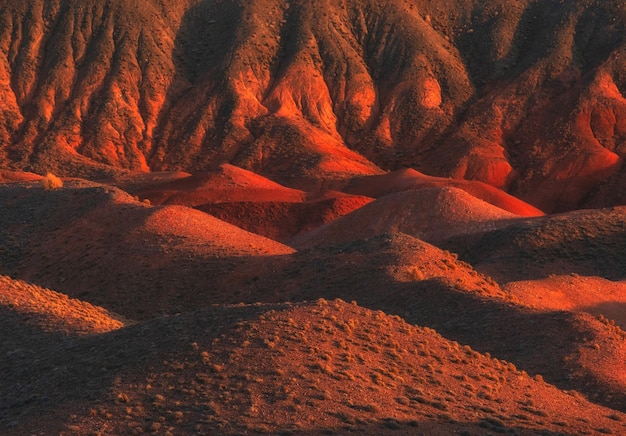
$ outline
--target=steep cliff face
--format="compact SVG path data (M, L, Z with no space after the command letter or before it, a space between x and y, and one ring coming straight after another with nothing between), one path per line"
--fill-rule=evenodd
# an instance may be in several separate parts
M622 179L621 165L626 149L626 58L624 36L626 9L621 1L518 1L513 4L498 0L395 1L215 0L58 0L22 2L0 0L0 159L4 167L85 175L117 170L202 170L227 161L295 186L311 185L325 178L375 173L408 165L434 175L480 180L505 189L548 211L578 208L604 179Z

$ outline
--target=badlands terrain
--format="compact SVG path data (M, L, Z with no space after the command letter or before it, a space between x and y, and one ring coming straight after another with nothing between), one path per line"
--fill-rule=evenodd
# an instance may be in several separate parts
M247 434L340 435L626 434L626 91L626 5L618 0L441 0L250 0L0 0L0 435L243 435Z

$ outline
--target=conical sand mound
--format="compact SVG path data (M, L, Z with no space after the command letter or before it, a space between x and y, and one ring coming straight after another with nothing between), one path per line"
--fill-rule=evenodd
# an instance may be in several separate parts
M231 257L259 255L280 255L293 253L293 250L279 243L258 235L254 234L202 212L180 206L164 206L151 209L140 226L135 231L136 235L143 233L170 241L173 248L180 245L181 250L195 249L211 254Z
M477 198L516 215L525 216L539 216L543 214L540 210L497 188L481 182L428 176L413 169L405 168L382 175L367 176L356 178L349 182L342 190L349 193L374 197L378 198L395 192L440 187L453 187L463 190Z
M300 202L304 200L305 196L304 192L286 187L254 173L232 165L225 164L212 171L187 175L164 181L156 177L151 184L147 175L140 175L136 177L128 176L117 181L120 186L143 199L147 198L154 204L184 205L192 207L210 203L235 202L247 201L252 202L272 201L289 202Z
M406 191L385 196L337 220L306 234L294 238L290 244L298 248L309 247L317 245L326 245L341 241L369 238L380 234L398 231L414 236L428 242L437 243L455 235L479 232L497 228L517 216L478 199L462 190L455 188L433 188L414 191Z

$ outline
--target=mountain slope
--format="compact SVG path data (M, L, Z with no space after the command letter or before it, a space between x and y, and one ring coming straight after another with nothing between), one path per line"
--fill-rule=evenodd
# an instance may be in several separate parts
M177 0L165 3L152 0L63 0L24 2L1 1L0 6L0 161L2 166L37 171L57 170L67 175L94 175L120 170L205 170L226 161L299 188L314 186L321 180L412 166L428 174L478 180L505 189L547 212L578 208L604 179L621 184L621 164L626 148L626 58L624 54L625 7L621 1L521 1L512 6L504 1L449 0L435 4L425 0L381 2L349 0L345 2L266 0L250 1ZM624 198L602 191L602 204L622 202Z

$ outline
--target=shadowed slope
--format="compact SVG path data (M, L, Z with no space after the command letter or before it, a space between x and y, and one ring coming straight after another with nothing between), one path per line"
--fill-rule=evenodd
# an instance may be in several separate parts
M0 185L0 195L7 208L1 215L0 256L3 273L51 288L61 289L69 295L87 300L132 318L152 317L160 311L174 311L201 303L222 282L222 289L226 289L230 274L238 268L245 268L249 260L258 257L292 254L292 249L276 242L245 231L204 213L180 206L150 207L136 201L118 189L77 181L66 184L65 188L47 192L37 185ZM223 291L207 304L236 299L236 289L229 289L230 296Z
M506 362L492 359L444 338L431 330L409 325L397 318L344 303L323 301L294 305L213 308L182 316L160 319L72 343L48 344L45 337L24 336L25 349L38 345L39 358L26 380L19 364L11 366L11 383L0 383L3 394L9 392L12 382L22 382L29 388L31 401L19 417L10 412L21 396L2 395L4 405L0 425L13 427L17 432L62 431L83 434L104 429L118 435L138 431L159 432L164 429L177 434L263 432L289 431L298 434L323 434L332 431L355 431L368 434L397 434L399 429L409 434L422 430L432 435L463 431L501 431L512 428L517 433L598 431L619 433L623 429L622 414L588 403L520 372ZM75 387L62 393L51 388L55 383ZM44 377L48 367L64 368Z
M213 203L196 207L201 210L251 232L285 243L298 234L309 231L335 220L370 203L373 199L368 197L331 193L324 199L299 203L271 201L235 202Z
M563 275L574 273L586 276L598 276L613 280L625 279L626 265L626 256L624 252L626 248L626 218L624 206L608 209L575 211L567 214L549 216L517 221L506 227L476 235L454 237L443 245L447 248L458 253L466 261L470 263L480 271L502 282L544 278L552 274Z
M0 67L0 90L2 115L0 161L3 165L40 172L59 170L65 175L93 174L120 170L205 170L228 161L293 186L310 189L326 178L347 178L410 166L430 174L477 180L505 189L547 212L578 208L604 179L621 180L626 122L624 35L625 10L621 1L518 2L451 0L435 5L426 0L396 1L350 0L342 3L274 0L249 1L177 0L165 3L142 0L61 0L20 3L3 0ZM621 201L618 197L600 193L600 203Z

